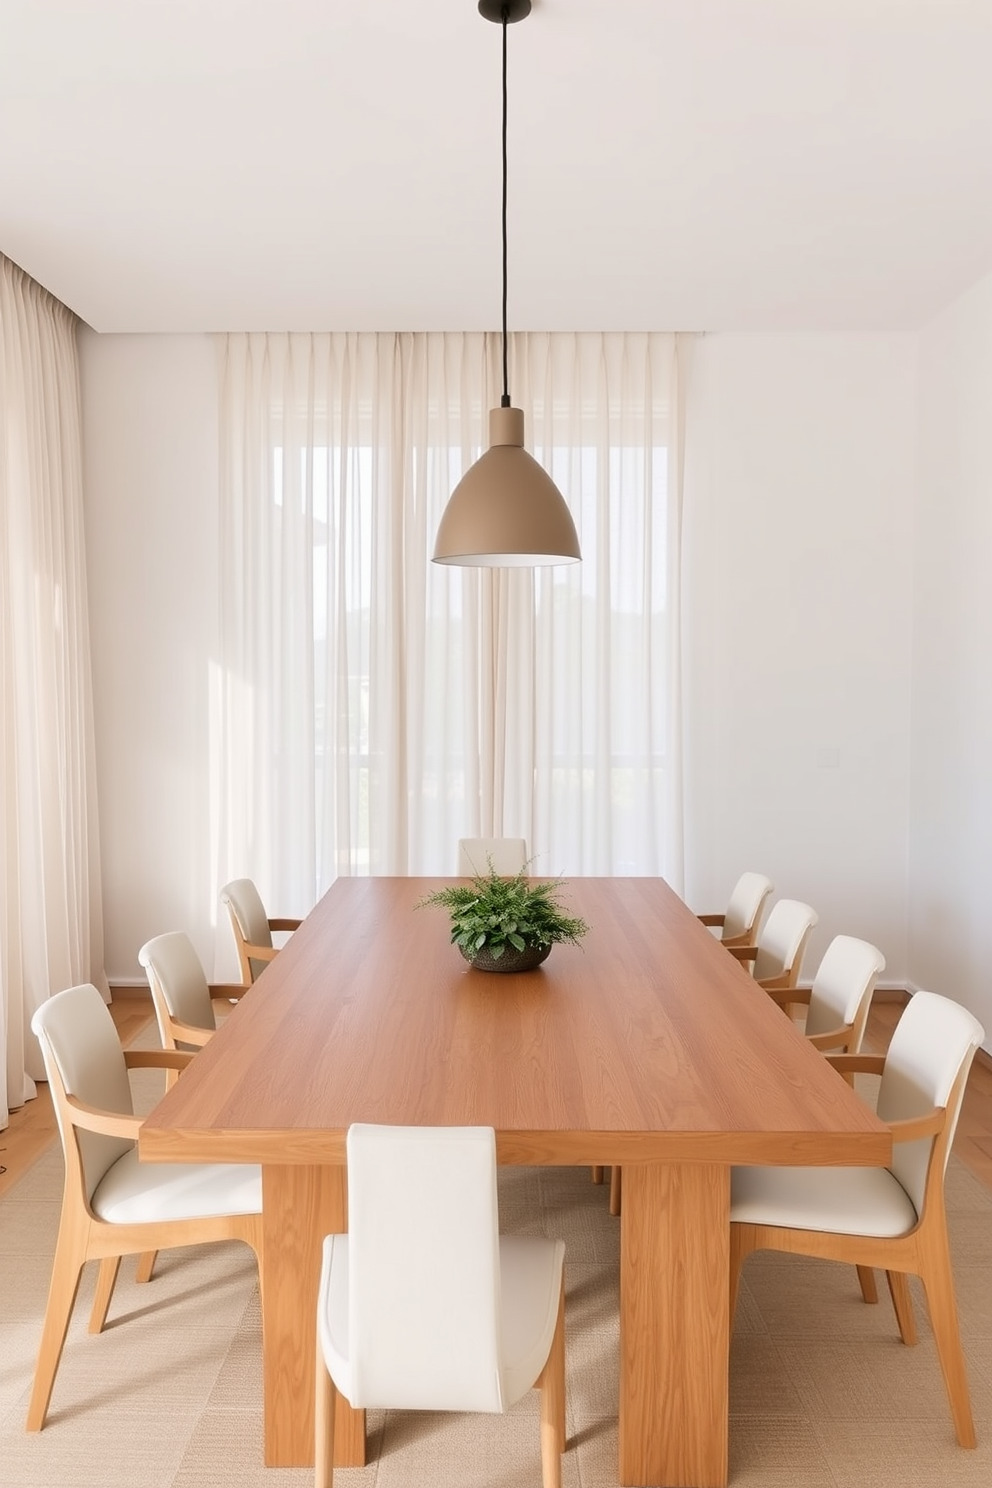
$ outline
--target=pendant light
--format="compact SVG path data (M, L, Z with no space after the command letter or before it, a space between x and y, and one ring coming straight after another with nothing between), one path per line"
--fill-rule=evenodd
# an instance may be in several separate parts
M507 305L507 65L507 26L529 16L532 0L479 0L480 15L502 26L502 266L502 342L503 388L500 407L489 411L490 447L468 470L453 491L439 525L433 557L435 562L457 566L510 567L541 566L579 561L581 555L575 526L567 505L548 473L524 448L524 418L522 410L512 407L508 387Z

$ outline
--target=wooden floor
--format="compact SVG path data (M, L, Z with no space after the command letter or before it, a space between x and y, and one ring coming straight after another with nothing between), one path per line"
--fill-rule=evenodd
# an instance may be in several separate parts
M954 1144L955 1155L992 1191L992 1059L980 1052L972 1070ZM58 1136L47 1085L40 1084L38 1097L11 1114L9 1127L0 1132L0 1164L5 1170L0 1175L0 1197L22 1176L46 1147ZM111 1005L111 1011L123 1043L127 1044L152 1020L150 1000L144 995L118 996ZM864 1046L874 1052L884 1052L903 1006L900 1002L877 1000L873 1006Z

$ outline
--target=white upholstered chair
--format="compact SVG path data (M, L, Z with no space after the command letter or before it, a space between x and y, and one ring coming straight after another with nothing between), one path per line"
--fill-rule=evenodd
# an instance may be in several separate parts
M531 1236L498 1235L495 1138L492 1128L421 1128L354 1125L347 1136L349 1232L325 1238L317 1314L315 1488L331 1488L334 1404L338 1390L354 1407L503 1412L535 1385L541 1390L541 1447L544 1488L558 1488L565 1442L563 1241Z
M772 881L763 874L747 871L740 876L731 894L726 911L721 914L702 914L697 917L706 926L719 929L721 942L727 946L749 946L755 943L763 909L774 887Z
M944 1201L944 1176L971 1062L985 1030L969 1012L952 1001L927 992L917 992L900 1019L885 1056L855 1055L826 1056L844 1073L881 1073L877 1111L892 1129L894 1143L892 1167L780 1168L734 1168L731 1191L731 1321L736 1304L741 1268L752 1250L770 1249L885 1269L903 1342L917 1342L906 1276L913 1273L922 1279L957 1438L963 1447L976 1445L951 1269Z
M805 1034L816 1047L824 1051L856 1053L860 1051L877 976L886 964L882 954L873 944L854 937L839 935L830 942L810 987L794 987L783 990L769 989L769 996L790 1007L806 1005Z
M489 872L490 859L495 872L502 876L514 876L527 865L527 844L524 838L497 837L493 838L461 838L458 845L458 875L464 877L479 875L484 876Z
M110 1013L96 988L86 983L55 995L33 1014L32 1027L40 1042L65 1156L65 1177L62 1211L40 1348L27 1419L27 1430L40 1430L44 1424L83 1265L92 1258L101 1262L89 1327L91 1334L102 1331L122 1256L216 1240L241 1239L261 1254L261 1169L250 1165L139 1163L136 1142L141 1122L134 1114L127 1070L134 1067L181 1068L195 1055L173 1050L123 1051Z
M818 915L807 903L790 899L781 899L774 904L759 931L754 946L727 946L731 953L739 960L751 963L754 977L767 991L793 987L798 983L804 953L811 930L818 922Z
M229 882L221 891L220 897L229 914L239 958L243 984L246 988L256 980L269 962L275 959L279 949L272 942L272 932L296 930L303 921L291 918L270 918L267 914L254 882L247 877Z
M217 1029L214 999L229 1010L230 1001L239 999L246 989L240 985L209 985L193 944L183 931L165 933L149 940L139 949L138 958L148 978L163 1048L202 1047ZM173 1083L179 1072L170 1070L166 1084Z

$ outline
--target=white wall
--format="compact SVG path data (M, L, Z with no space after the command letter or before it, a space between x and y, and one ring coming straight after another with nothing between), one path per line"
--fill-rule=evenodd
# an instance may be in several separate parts
M217 888L212 871L208 809L208 692L210 659L216 655L217 491L217 378L213 340L206 336L101 336L84 329L80 334L86 526L105 916L107 972L112 981L144 980L135 953L147 937L173 928L190 932L208 970L213 964Z
M743 867L769 871L782 895L808 898L821 915L810 963L835 932L861 933L877 941L888 958L886 980L904 980L909 721L910 543L915 358L912 338L711 336L697 345L690 402L686 541L687 898L698 909L719 909ZM176 927L190 932L207 967L214 965L216 896L208 817L210 666L216 643L217 444L215 347L207 336L99 336L84 331L81 340L88 545L108 968L112 980L141 979L135 952L146 937ZM225 925L216 941L229 954Z
M911 336L740 336L706 336L696 349L688 402L685 535L687 899L696 910L721 910L739 871L755 868L774 878L777 896L806 899L820 915L806 962L808 971L837 932L861 935L879 945L888 963L881 981L905 986L912 519L915 448L916 341Z
M992 275L946 310L921 336L918 506L913 619L912 779L910 825L910 966L913 982L966 1003L992 1035L992 969L990 925L992 898L992 445Z

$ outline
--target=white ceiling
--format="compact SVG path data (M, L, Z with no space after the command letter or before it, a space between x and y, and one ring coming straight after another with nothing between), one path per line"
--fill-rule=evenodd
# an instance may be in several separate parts
M253 329L481 329L500 324L500 30L479 17L474 0L0 0L0 248L100 332ZM992 0L535 0L531 18L509 30L510 329L819 330L914 329L992 267Z

